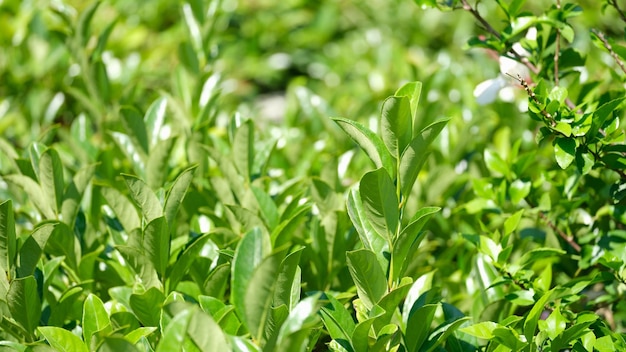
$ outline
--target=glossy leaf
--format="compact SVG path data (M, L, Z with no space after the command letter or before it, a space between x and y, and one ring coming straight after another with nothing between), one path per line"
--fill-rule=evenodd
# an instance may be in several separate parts
M159 326L159 321L161 314L161 307L166 298L159 289L153 287L141 294L132 294L129 299L130 307L137 318L144 326L151 327L155 327Z
M399 170L399 180L403 197L407 198L411 192L418 175L426 160L429 152L428 148L434 140L441 132L450 119L445 119L434 122L423 129L418 135L410 141L407 147L403 150L400 161Z
M0 203L0 268L9 279L14 275L13 272L16 266L17 252L17 241L15 227L15 222L13 210L13 204L11 200L8 200Z
M147 184L137 177L129 175L123 175L125 181L131 193L132 198L141 210L143 216L147 222L149 222L163 215L163 212L161 204L159 200Z
M395 169L395 162L392 156L385 146L380 137L359 123L354 121L343 118L332 118L354 141L361 149L363 149L374 164L376 168L383 168L390 172Z
M235 133L233 143L233 160L236 167L239 172L248 182L252 173L252 169L254 161L254 127L251 120L247 120L239 126Z
M556 160L559 166L563 169L567 168L574 160L576 156L576 143L573 139L567 138L559 138L555 140L554 149Z
M365 210L359 194L356 189L352 189L348 195L347 210L351 220L359 236L361 242L364 247L376 254L378 261L384 271L388 266L389 260L385 257L385 253L389 253L389 244L385 237L379 234L372 226L369 221L367 212Z
M523 333L526 337L528 341L532 340L535 333L536 328L541 315L545 308L546 303L548 302L552 295L555 289L552 289L544 294L535 304L526 317L523 327Z
M194 165L181 172L174 181L165 199L164 212L168 225L172 228L176 215L192 181L195 169L198 167Z
M277 288L280 264L285 254L279 252L268 256L263 259L255 269L247 285L244 297L243 311L244 315L242 318L244 324L256 340L260 341L264 332L273 303L274 294Z
M136 209L133 205L132 202L116 189L106 187L101 189L101 193L115 214L117 218L124 228L127 233L130 233L131 231L140 227L141 221Z
M318 328L319 319L317 315L318 309L318 296L312 296L304 299L296 305L280 328L277 343L278 351L282 351L286 352L293 351L301 351L306 350L309 342L309 334L313 328Z
M220 326L208 315L196 308L194 313L189 323L187 330L189 336L196 346L202 351L221 351L230 350L229 345Z
M163 335L156 348L155 352L183 351L183 345L187 332L188 327L193 314L192 309L185 309L177 314L167 325L164 329Z
M150 106L146 112L144 117L148 140L149 140L149 149L154 148L158 143L160 139L159 135L164 124L166 110L167 108L167 101L166 97L158 97Z
M44 326L38 328L38 330L46 340L56 351L63 352L89 352L89 350L80 338L69 331L65 329L57 327Z
M170 235L167 223L164 217L158 217L148 223L143 231L142 247L148 257L151 261L154 267L161 278L164 277L169 259L170 241Z
M38 172L40 186L49 208L51 208L56 213L60 212L63 199L64 185L63 166L57 152L53 149L50 148L45 150L40 157L39 162L39 174Z
M153 189L157 189L165 184L169 171L169 162L171 158L170 155L175 143L175 138L170 138L159 142L157 145L153 147L148 157L146 164L146 183Z
M325 298L330 303L320 308L320 314L327 331L332 339L337 341L340 343L352 344L352 335L356 325L349 311L335 298L327 294Z
M398 225L399 211L398 199L396 195L396 190L388 173L383 169L379 169L366 173L362 178L359 187L359 192L365 213L370 223L380 236L384 237L389 241L396 233Z
M46 198L45 194L39 184L29 177L22 175L8 175L3 177L7 182L15 184L24 190L28 196L29 199L46 219L54 219L56 218L54 210L51 205L50 201Z
M387 291L387 280L383 271L377 263L376 255L371 250L362 249L359 250L347 252L347 263L350 274L356 286L359 297L369 310L384 296Z
M6 302L12 317L16 321L30 334L31 334L39 324L41 313L41 300L37 283L33 276L27 276L27 277L16 279L11 282L7 293Z
M416 120L418 114L417 111L419 105L419 101L421 94L422 86L422 82L417 81L415 82L410 82L405 84L395 92L394 96L405 96L409 98L410 102L411 112L413 121L412 123L414 128L416 127L416 123L415 118Z
M409 97L403 96L400 97L394 96L386 99L383 104L381 116L381 133L382 139L390 154L399 160L402 153L411 140L412 134L412 117L410 101Z
M106 329L111 330L111 323L108 315L103 303L100 298L99 298L93 294L89 294L85 300L83 306L82 326L83 330L83 337L86 345L90 345L92 340L92 336L96 333Z
M62 219L67 225L72 226L75 224L76 216L79 211L82 198L94 174L96 169L95 165L90 165L79 170L74 176L64 193L61 208Z
M135 146L141 150L144 154L148 154L150 149L145 122L139 111L132 107L128 106L123 106L120 111L123 123L126 129L126 134L129 135Z
M254 228L245 234L239 243L235 252L232 265L231 286L231 293L230 302L234 305L238 315L243 319L248 326L250 325L247 319L246 298L250 283L254 275L256 268L262 263L263 259L269 255L271 251L269 240L258 228ZM257 315L256 319L261 319Z

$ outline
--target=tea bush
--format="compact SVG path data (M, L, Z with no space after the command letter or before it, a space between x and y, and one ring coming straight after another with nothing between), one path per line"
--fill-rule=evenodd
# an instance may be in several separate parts
M13 1L0 2L0 151L0 311L0 349L24 351L223 351L624 351L626 220L626 153L623 118L626 49L622 42L626 14L618 1L434 1L234 1L142 2Z

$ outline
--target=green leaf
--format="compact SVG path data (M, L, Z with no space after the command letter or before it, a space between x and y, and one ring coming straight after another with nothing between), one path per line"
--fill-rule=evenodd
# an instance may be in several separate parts
M240 174L249 182L252 174L252 169L254 161L254 126L251 120L247 120L239 126L234 135L232 149L234 163Z
M518 13L520 9L526 1L527 0L512 0L508 6L508 12L510 17L517 17Z
M158 217L148 223L143 231L143 236L142 247L159 275L163 279L169 259L170 239L170 233L166 221L164 217Z
M140 112L132 106L123 106L120 110L122 121L126 130L124 134L129 135L135 146L139 148L144 154L148 154L150 150L149 145L145 122Z
M277 341L278 351L290 352L291 351L306 351L309 340L310 330L318 328L319 319L317 315L318 311L318 294L304 299L296 305L280 328Z
M277 288L280 264L284 257L283 253L279 252L264 258L254 270L246 288L243 307L244 311L243 322L253 337L258 341L262 339L272 307L274 295Z
M576 155L576 143L574 139L568 138L556 138L554 145L554 149L556 160L559 166L563 169L567 168L574 160Z
M147 337L159 329L155 327L140 327L128 333L124 336L124 338L133 344L137 344L141 338Z
M203 235L196 239L190 244L184 250L178 257L176 261L171 267L171 269L168 274L168 291L175 290L177 285L188 272L197 257L199 257L200 253L213 235L211 232Z
M299 248L287 255L281 263L279 275L278 274L276 289L274 293L273 304L275 306L285 305L290 311L294 308L300 299L300 271L298 266L303 248Z
M537 248L525 253L520 259L519 266L524 267L534 264L537 261L542 259L554 257L558 257L563 255L566 253L564 250L552 248L542 247L541 248Z
M406 325L410 314L413 307L420 298L427 297L422 295L425 293L431 291L432 283L432 279L435 272L430 272L421 276L412 284L404 302L402 312L402 320L405 327ZM432 292L435 293L434 289Z
M90 4L80 15L78 19L77 27L76 32L76 38L80 47L85 47L87 43L90 38L90 27L92 19L95 13L101 2L97 1Z
M170 155L174 145L175 140L173 137L159 142L153 147L146 163L146 182L153 190L163 186L167 178L169 171L169 162L171 158Z
M279 217L278 210L274 201L271 196L261 189L252 185L250 189L258 205L260 214L267 228L272 230L278 225Z
M175 316L171 320L164 329L163 335L156 348L156 352L164 352L183 351L183 343L187 334L187 329L189 325L193 312L191 309L184 309Z
M93 51L91 56L93 60L101 60L102 56L102 53L106 50L106 46L109 38L113 30L119 19L115 17L106 27L101 33L98 37L98 41L96 47Z
M70 268L76 272L81 258L81 252L79 243L71 228L64 223L57 223L51 235L48 239L45 249L48 254L59 256L65 256L64 263Z
M344 340L347 344L351 344L351 337L355 328L355 323L349 311L337 299L330 295L325 295L324 298L330 303L324 306L320 310L320 315L328 333L332 339L340 342Z
M412 134L412 118L410 100L407 96L393 96L387 98L383 103L381 117L381 133L382 139L391 155L399 160L402 153L411 140Z
M594 344L594 350L596 350L599 352L609 352L616 351L616 348L610 335L606 335L608 336L604 336L597 338L595 343Z
M567 99L568 93L567 88L563 87L555 86L550 92L548 96L549 99L552 100L558 101L561 105L564 104L565 100Z
M502 158L502 157L495 152L485 148L484 155L484 160L487 167L490 171L497 175L501 175L505 176L510 173L509 167L506 162Z
M566 327L568 322L563 316L560 312L558 305L547 318L548 319L538 321L540 331L544 331L548 336L552 340L553 340L564 331Z
M438 327L429 338L426 345L423 349L427 352L433 351L443 343L445 342L447 338L457 331L461 326L471 319L468 317L459 317L452 321L443 323L442 326Z
M368 219L368 215L364 208L361 200L356 189L352 189L348 194L347 209L349 216L359 236L362 245L376 254L379 263L384 271L388 266L389 260L385 257L385 253L390 253L389 244L385 237L381 236L378 232L374 230Z
M128 265L135 273L138 276L140 284L147 288L156 287L161 288L162 284L159 279L156 270L153 265L151 260L147 256L142 249L124 245L120 245L115 247L118 252L122 255L122 257Z
M143 293L139 294L132 294L129 299L129 303L130 307L137 318L144 326L151 327L158 327L161 314L161 308L165 300L165 296L158 288L153 287Z
M38 330L52 347L57 351L62 352L89 352L89 350L80 338L69 331L58 327L49 327L39 327Z
M383 314L381 313L367 319L361 321L357 324L351 337L352 343L353 348L349 348L352 346L347 346L340 340L333 340L338 343L344 347L343 351L351 351L353 350L357 352L363 351L374 350L371 346L370 341L373 338L370 335L372 328L373 323Z
M88 186L94 174L96 169L95 165L90 165L79 170L74 176L72 181L65 191L63 198L61 209L62 218L63 222L70 226L74 226L77 214L80 208L80 203L84 193Z
M590 313L579 315L576 322L570 327L565 330L552 341L552 347L558 350L562 349L569 346L571 341L573 341L585 335L589 331L588 327L595 323L599 317L596 314Z
M135 351L139 352L139 349L135 346L129 341L123 337L119 336L106 336L102 338L102 342L98 348L96 352L119 352L117 351L131 352Z
M17 277L25 277L33 274L49 238L54 230L56 223L43 223L35 228L31 235L26 238L20 249L19 264L17 271Z
M238 314L247 326L249 326L247 319L246 308L246 297L249 285L256 269L262 262L264 258L270 254L271 250L269 238L258 228L254 228L245 234L239 243L235 252L232 265L231 286L231 292L230 301L235 307Z
M120 132L114 131L109 131L108 133L118 146L125 155L128 161L130 160L136 173L140 175L145 176L146 171L145 168L145 161L147 157L145 152L135 145L131 138L126 134Z
M524 209L521 209L515 213L505 220L503 236L509 235L510 234L514 232L517 228L524 212Z
M370 309L384 296L387 291L387 280L383 271L377 263L376 255L371 251L364 248L359 250L351 251L347 252L347 263L350 274L356 286L359 297L367 308Z
M187 328L187 333L196 346L202 351L227 351L231 349L222 330L212 317L208 315L196 308Z
M386 148L380 137L370 130L358 122L342 118L332 118L354 141L361 149L363 149L374 164L376 168L383 168L392 173L393 175L395 168L395 160Z
M51 208L56 213L60 212L63 199L64 182L63 173L63 166L57 152L51 148L47 148L40 157L39 164L39 174L38 172L40 186L49 208Z
M12 201L10 199L0 204L0 275L5 275L10 280L13 278L16 265L17 253L17 242Z
M85 300L83 306L82 326L83 332L83 337L86 345L90 346L91 344L92 336L96 333L107 329L111 332L111 324L109 317L102 301L98 297L93 294L89 294Z
M141 225L141 221L136 209L131 202L121 193L117 189L105 187L101 189L101 193L117 217L118 220L121 224L126 232L129 233L133 230L139 228Z
M147 184L137 177L130 175L122 175L131 193L131 195L136 204L140 207L141 211L146 222L149 222L159 217L163 216L163 212L161 204L157 197Z
M417 81L413 82L409 82L405 84L400 88L396 91L395 96L405 96L409 98L410 102L411 111L413 128L417 127L416 125L417 111L422 88L422 82Z
M367 218L371 225L380 235L389 241L396 234L399 218L399 206L395 188L389 174L381 168L367 173L361 179L359 187L359 192Z
M528 341L532 341L536 330L538 321L541 315L545 308L545 306L551 297L555 289L555 288L545 293L535 304L526 317L523 327L523 333L527 340Z
M193 179L193 174L198 165L194 165L186 169L177 176L167 194L165 199L164 212L169 227L172 228L178 210Z
M159 135L161 131L162 126L164 125L165 115L167 107L167 98L163 96L155 100L150 106L146 112L144 117L145 123L145 127L147 132L147 136L150 142L149 147L150 150L154 148L158 144L160 140Z
M253 228L262 228L265 232L268 230L265 224L261 218L254 212L250 210L238 205L229 204L225 206L234 216L235 221L232 225L236 232L241 232L246 231Z
M572 133L572 125L568 123L564 122L558 122L554 128L554 129L562 134L566 137L570 137Z
M3 177L7 182L15 184L24 190L28 196L29 199L36 208L40 211L44 218L49 219L56 219L55 214L50 202L48 200L39 184L29 177L22 175L8 175Z
M39 324L41 313L41 300L39 296L39 291L37 283L34 276L27 276L27 277L16 279L11 282L6 298L6 303L13 319L19 323L30 335L34 330Z
M494 322L486 321L488 322L483 322L479 323L466 327L460 329L460 331L479 338L486 340L490 340L494 338L493 331L498 328L502 327L501 325Z
M591 126L589 130L586 135L589 141L593 141L597 134L600 129L608 119L608 118L613 116L614 111L618 109L626 99L625 97L621 97L608 102L599 107L593 114Z
M376 315L377 317L374 322L373 326L375 331L378 331L391 322L398 309L402 304L411 288L413 283L412 279L405 277L396 288L385 295L381 298L377 305L384 310L384 312ZM352 338L356 348L356 339ZM372 316L371 311L369 316Z
M391 279L396 280L402 277L405 270L409 263L407 259L412 250L419 246L426 233L421 231L422 228L425 224L435 213L439 212L441 208L437 207L424 207L416 212L413 217L405 227L401 230L400 234L394 242L393 245L393 250L391 254Z
M434 140L440 133L446 125L449 119L445 119L434 122L426 127L414 138L403 152L400 160L399 171L399 180L401 187L401 192L405 202L410 194L418 175L426 160L429 152L428 149Z
M430 332L430 327L436 311L439 306L438 304L426 304L414 310L412 309L407 322L405 334L405 338L407 351L413 352L420 351Z

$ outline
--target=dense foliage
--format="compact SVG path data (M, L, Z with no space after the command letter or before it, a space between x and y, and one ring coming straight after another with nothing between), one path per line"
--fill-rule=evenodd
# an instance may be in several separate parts
M0 307L0 349L24 351L262 351L626 351L626 139L622 128L626 50L623 42L626 14L618 1L431 0L365 1L241 0L125 2L35 1L0 1Z

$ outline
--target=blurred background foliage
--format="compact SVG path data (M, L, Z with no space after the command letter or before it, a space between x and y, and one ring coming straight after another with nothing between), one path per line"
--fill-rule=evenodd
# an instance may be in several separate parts
M532 182L562 202L560 186L568 175L551 171L558 170L550 143L535 144L535 134L539 126L524 113L528 96L512 79L506 92L488 106L478 104L473 93L477 84L500 74L497 57L482 49L469 49L467 39L485 33L472 16L460 9L445 12L417 7L413 1L284 0L144 1L103 1L97 9L87 1L0 0L0 134L19 151L37 147L38 142L57 148L67 166L75 168L101 161L95 178L109 180L123 172L133 173L130 161L102 162L125 151L108 131L128 131L121 121L121 106L131 106L142 114L160 97L168 98L167 134L184 136L189 142L172 154L171 167L194 161L193 142L217 145L228 138L234 115L254 119L260 139L277 143L267 170L276 183L317 175L341 193L355 184L365 170L373 169L368 160L328 117L343 116L375 128L382 101L408 80L424 82L419 113L422 126L442 117L453 118L435 144L436 149L419 178L411 210L427 205L444 207L428 226L430 235L411 265L415 276L436 269L439 282L444 283L446 300L469 312L475 303L467 279L474 271L474 247L461 236L465 233L484 233L502 227L503 214L513 214L524 200L502 197L498 203L486 200L503 183L497 169L485 162L485 150L506 160L512 154L528 156L517 177L524 182ZM601 1L578 1L584 14L572 21L577 36L573 46L587 57L586 75L608 86L623 84L602 67L613 64L608 54L593 48L587 30L595 27L616 38L623 38L623 26L612 9L603 10ZM540 220L525 219L525 229L517 241L521 252L538 244L559 247L557 235ZM493 1L482 1L478 9L498 30L499 20L505 18ZM529 2L524 10L539 14L554 2L545 0ZM555 271L568 277L580 268L564 260ZM6 156L0 156L0 172L7 175L13 167ZM91 10L94 14L88 31L80 23ZM9 198L7 187L0 187L0 199Z

